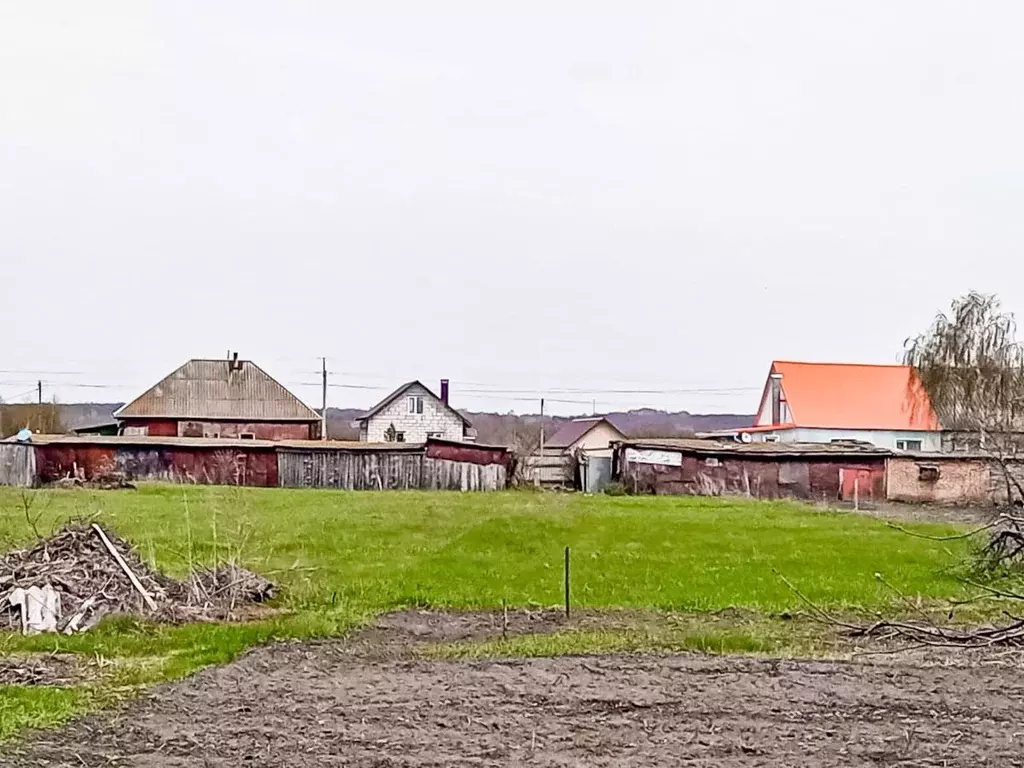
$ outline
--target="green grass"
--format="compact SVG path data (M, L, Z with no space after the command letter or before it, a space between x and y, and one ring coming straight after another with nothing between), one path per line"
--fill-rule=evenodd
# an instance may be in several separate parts
M135 543L142 556L173 575L183 576L191 565L231 556L282 584L285 615L251 624L165 627L120 619L76 638L0 636L0 653L14 650L69 651L107 660L109 669L100 682L67 692L51 689L23 690L0 705L0 739L26 724L60 720L112 690L184 676L206 665L227 662L248 647L275 639L335 636L381 612L413 604L455 608L494 608L502 605L553 605L562 602L562 547L572 547L573 604L583 607L702 612L738 607L769 614L800 609L800 602L772 572L777 568L820 605L853 613L892 606L893 594L873 577L876 571L905 593L931 600L963 594L955 575L967 552L967 542L930 542L894 531L879 520L846 513L822 512L789 503L674 497L600 497L527 493L470 494L412 492L358 493L188 486L144 486L137 491L109 492L43 490L28 493L39 530L46 533L72 517L90 516ZM32 541L20 491L0 488L0 546L5 549ZM702 646L697 628L685 647L727 647L724 638L710 635ZM950 525L914 525L913 530L939 535L957 532ZM736 641L737 650L765 645L756 638ZM601 638L580 636L571 642L603 647ZM515 643L543 648L553 641L517 639Z

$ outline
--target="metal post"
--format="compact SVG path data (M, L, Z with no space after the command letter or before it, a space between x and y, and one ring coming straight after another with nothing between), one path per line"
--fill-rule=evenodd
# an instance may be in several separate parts
M321 429L322 431L321 438L322 442L327 440L327 378L326 357L322 358L322 400L321 423Z
M564 597L565 615L566 619L570 619L570 549L567 545L564 550Z

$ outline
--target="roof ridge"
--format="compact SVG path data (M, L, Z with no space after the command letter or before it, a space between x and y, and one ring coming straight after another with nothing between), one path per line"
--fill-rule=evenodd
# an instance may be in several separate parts
M806 361L777 359L772 361L772 365L780 363L794 365L834 366L839 367L857 367L880 368L895 368L908 369L913 367L909 365L897 363L855 363L827 361Z

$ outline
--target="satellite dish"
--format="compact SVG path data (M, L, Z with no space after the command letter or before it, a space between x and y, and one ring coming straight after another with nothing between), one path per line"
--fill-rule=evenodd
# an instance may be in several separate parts
M745 444L750 444L753 439L751 434L746 432L742 432L739 436L740 441Z

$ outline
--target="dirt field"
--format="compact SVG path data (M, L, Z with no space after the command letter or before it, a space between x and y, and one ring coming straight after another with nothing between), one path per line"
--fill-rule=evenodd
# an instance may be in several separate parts
M621 656L468 662L425 661L414 656L417 643L492 638L500 629L495 617L406 613L384 618L381 625L344 642L281 645L257 650L233 665L207 671L183 683L166 686L118 711L95 716L7 749L4 765L268 766L488 766L511 765L576 766L820 766L847 765L962 766L1024 766L1024 679L1015 668L994 664L953 667L915 665L890 659L868 663L770 661L736 657L672 656ZM510 633L547 631L558 625L557 619L513 617Z

